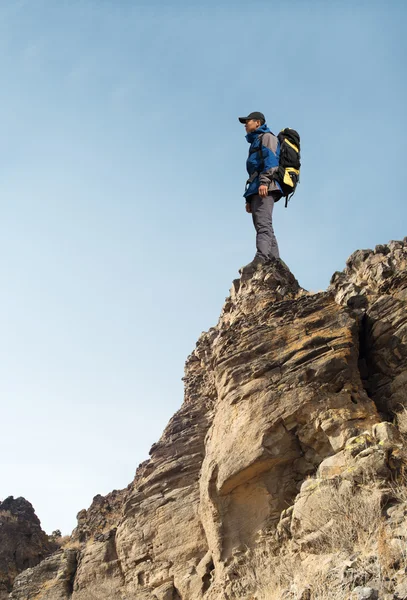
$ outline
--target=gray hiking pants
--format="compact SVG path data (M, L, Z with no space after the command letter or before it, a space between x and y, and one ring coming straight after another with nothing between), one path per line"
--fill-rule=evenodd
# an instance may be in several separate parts
M265 197L261 197L257 194L250 197L253 223L256 230L256 245L257 251L255 257L264 260L272 258L279 258L279 250L273 227L272 216L275 200L281 197L281 192L273 192Z

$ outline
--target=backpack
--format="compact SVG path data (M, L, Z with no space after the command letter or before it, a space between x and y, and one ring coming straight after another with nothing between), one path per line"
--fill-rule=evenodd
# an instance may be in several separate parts
M301 165L300 158L300 136L296 130L288 128L284 128L277 136L280 143L279 167L273 178L278 182L282 190L282 194L286 198L285 207L287 207L288 203L295 191L300 178L300 169ZM260 138L260 146L258 150L262 158L262 141Z
M300 158L300 137L297 131L289 128L285 128L277 136L280 143L280 148L279 167L277 172L275 178L282 188L283 195L286 199L285 206L287 207L289 199L293 196L300 178L300 169L301 165Z

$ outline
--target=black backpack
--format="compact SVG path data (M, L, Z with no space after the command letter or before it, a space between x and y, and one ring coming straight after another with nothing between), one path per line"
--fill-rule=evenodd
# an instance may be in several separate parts
M288 202L294 193L299 182L300 176L301 159L300 152L300 137L297 131L289 128L285 128L277 136L280 143L280 147L279 168L275 176L276 181L280 184L283 194L286 199L285 206L287 207Z
M288 128L284 128L277 136L280 143L279 167L273 178L278 182L281 187L283 196L286 198L285 205L287 207L289 201L293 195L299 182L300 170L301 165L300 158L300 136L296 130ZM263 161L262 154L262 135L259 148L256 151L260 152L261 161Z

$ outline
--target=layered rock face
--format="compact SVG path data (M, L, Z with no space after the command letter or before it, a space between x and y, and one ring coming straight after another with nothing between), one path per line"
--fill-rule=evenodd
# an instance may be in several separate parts
M47 536L43 530L31 504L22 497L16 498L10 496L0 503L0 600L5 600L11 591L13 582L18 573L39 563L46 557L56 550L57 546L49 541Z
M382 412L391 412L406 404L407 367L406 340L407 318L406 310L407 294L407 269L406 242L393 241L388 246L378 245L375 250L361 250L356 252L349 258L344 273L335 273L330 284L338 303L356 308L362 314L364 319L361 343L361 355L364 360L362 371L368 393Z
M139 466L134 481L124 490L96 498L90 510L80 512L73 540L77 545L74 559L70 548L53 555L48 580L44 580L45 562L16 579L12 599L27 600L35 587L37 600L112 598L131 600L224 600L228 598L258 598L249 581L243 586L242 563L250 568L251 552L266 541L294 540L300 548L312 548L312 528L304 522L311 486L340 477L352 485L369 471L386 481L401 467L394 449L402 449L404 442L389 422L395 411L407 405L407 239L371 250L358 251L351 256L344 271L334 275L327 293L310 294L301 288L292 274L279 262L273 262L249 278L234 281L217 325L202 335L185 365L185 402L171 420L158 443L151 448L149 460Z

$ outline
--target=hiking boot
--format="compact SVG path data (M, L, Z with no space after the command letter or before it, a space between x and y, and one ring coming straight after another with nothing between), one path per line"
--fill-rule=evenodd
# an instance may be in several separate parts
M255 257L252 262L247 265L244 266L239 269L239 273L242 275L252 274L253 273L260 269L265 264L264 260L258 257Z

